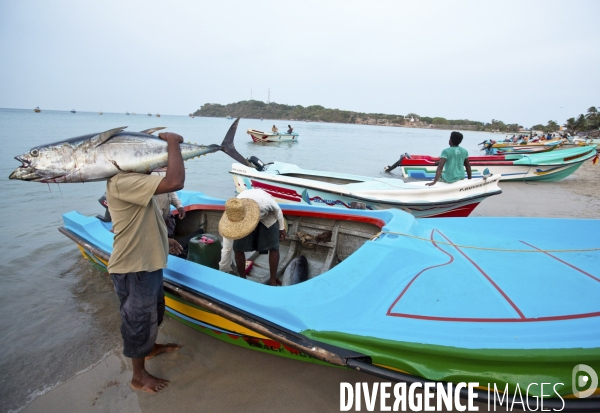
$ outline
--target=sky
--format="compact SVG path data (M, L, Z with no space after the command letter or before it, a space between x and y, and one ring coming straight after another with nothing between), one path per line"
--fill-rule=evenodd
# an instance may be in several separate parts
M251 99L303 106L314 105L361 112L467 119L488 122L495 119L527 126L552 120L562 123L594 106L600 107L600 23L600 0L469 1L303 0L184 1L125 0L81 1L1 0L0 5L0 107L90 111L151 113L187 115L207 103L225 104Z

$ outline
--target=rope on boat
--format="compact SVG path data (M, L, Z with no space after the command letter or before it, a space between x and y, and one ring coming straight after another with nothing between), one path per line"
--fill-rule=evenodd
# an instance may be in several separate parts
M370 238L371 241L375 240L381 236L387 234L392 234L406 237L429 242L433 242L437 244L445 245L467 249L471 249L502 252L521 253L549 253L572 252L587 252L600 251L600 248L574 249L568 249L546 250L538 249L534 250L512 249L508 249L485 247L473 246L456 244L448 242L440 241L409 234L390 231L381 231Z

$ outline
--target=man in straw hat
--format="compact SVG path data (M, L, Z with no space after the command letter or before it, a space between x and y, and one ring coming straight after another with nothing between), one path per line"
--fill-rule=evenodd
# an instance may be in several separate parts
M279 251L279 241L285 239L285 224L282 211L271 195L260 189L252 189L241 192L236 198L229 199L225 205L225 211L219 223L219 231L223 238L222 258L219 267L221 271L226 271L231 268L231 250L233 248L236 265L240 276L246 279L245 262L245 252L258 251L262 253L269 252L270 285L276 286L276 274L280 256Z

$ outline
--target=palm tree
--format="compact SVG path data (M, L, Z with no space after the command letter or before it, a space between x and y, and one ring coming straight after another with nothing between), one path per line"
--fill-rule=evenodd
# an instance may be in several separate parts
M551 120L549 120L547 126L546 125L547 132L554 132L558 130L559 126L555 121Z
M575 118L572 117L566 120L565 126L567 130L568 131L573 135L575 135L577 130L577 127Z
M588 112L585 117L589 128L594 129L600 127L600 115L598 112L597 108L592 106L593 107L588 108Z
M582 114L580 114L575 123L576 126L578 131L585 131L586 129L587 124L585 116Z

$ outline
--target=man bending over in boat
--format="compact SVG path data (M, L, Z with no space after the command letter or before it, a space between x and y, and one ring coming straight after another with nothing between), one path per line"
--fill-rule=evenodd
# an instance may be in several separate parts
M273 124L272 131L274 133L278 133L278 128L274 125Z
M453 183L463 179L465 175L465 169L469 180L472 176L467 150L459 146L463 139L463 135L460 133L455 131L451 133L449 143L450 147L443 150L440 156L440 160L436 172L434 180L426 185L431 186L439 181L447 183Z
M179 144L184 141L181 136L173 133L162 133L158 136L168 143L168 169L164 178L158 175L121 172L108 180L106 195L110 212L112 217L114 237L113 251L108 264L108 269L120 302L120 312L122 320L121 332L124 343L123 354L132 359L133 371L131 387L151 393L156 393L168 386L168 380L154 377L145 370L145 360L163 353L177 350L181 346L171 343L162 345L155 342L165 311L163 284L163 270L166 266L169 252L180 255L182 248L177 241L167 238L167 228L157 201L154 195L165 194L179 190L183 188L185 177L184 165Z
M226 272L231 270L231 252L233 248L236 265L240 276L246 279L245 260L245 252L258 251L262 253L268 251L269 255L270 285L276 286L276 274L280 256L279 251L279 241L285 239L285 224L283 214L279 206L271 195L260 189L250 189L242 192L235 198L227 200L224 213L219 223L219 232L223 237L223 245L219 269Z

